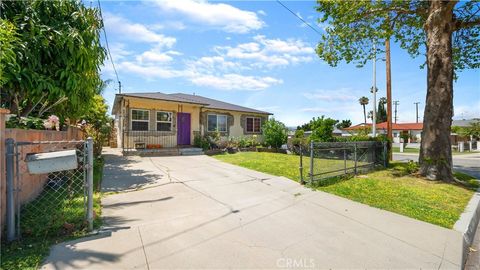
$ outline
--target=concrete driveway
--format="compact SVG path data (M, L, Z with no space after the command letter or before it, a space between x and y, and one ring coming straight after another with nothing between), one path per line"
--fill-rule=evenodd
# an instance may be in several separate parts
M151 157L121 157L118 152L111 149L106 152L107 167L105 171L104 190L122 192L108 195L103 199L105 226L104 231L95 236L56 245L42 268L47 269L138 269L210 268L388 268L458 269L461 258L461 235L457 232L357 203L325 193L312 191L299 185L294 181L257 172L221 162L207 156ZM132 188L143 188L137 191L127 191Z

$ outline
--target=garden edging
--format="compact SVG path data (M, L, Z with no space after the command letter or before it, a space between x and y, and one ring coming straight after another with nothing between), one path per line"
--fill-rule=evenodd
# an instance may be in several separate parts
M476 230L479 223L480 217L480 187L473 195L464 211L461 215L459 219L454 225L453 229L461 233L462 233L463 244L462 247L462 254L461 269L463 269L466 262L470 247L474 239Z

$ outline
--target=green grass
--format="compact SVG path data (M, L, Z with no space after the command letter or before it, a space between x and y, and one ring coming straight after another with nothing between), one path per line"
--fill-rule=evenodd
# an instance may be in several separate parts
M278 176L283 176L296 181L300 181L299 162L299 156L295 155L288 155L276 153L262 152L242 152L234 154L215 155L214 157L220 160L233 164L259 171ZM335 170L343 169L345 165L342 156L342 160L334 159L314 159L314 167L315 169L314 174ZM303 162L303 172L305 181L310 168L309 157L304 157ZM354 162L352 160L348 160L346 164L348 168L354 166ZM358 162L357 165L363 165L363 162Z
M452 228L473 194L474 190L462 186L427 180L408 174L408 164L402 163L393 163L388 169L375 171L364 175L330 181L325 185L321 186L317 185L316 189L337 195L348 199L438 225L448 228ZM270 153L245 152L229 155L219 155L214 157L220 160L251 169L279 176L283 176L298 181L300 177L298 169L299 157L294 155L289 155ZM344 164L337 161L315 160L325 167L329 164L336 168Z
M1 269L37 269L44 258L48 255L50 247L55 244L87 235L87 225L84 221L85 212L84 211L83 190L69 197L66 193L59 198L59 193L51 189L45 189L40 196L30 203L26 205L22 211L21 227L22 233L22 239L8 244L2 241L1 254ZM100 227L101 223L101 210L100 193L96 192L94 195L94 211L96 215L94 222L94 228ZM96 159L94 165L94 184L97 191L101 181L103 166L103 159ZM67 230L63 227L65 222L75 226L70 230ZM52 206L52 201L57 202Z

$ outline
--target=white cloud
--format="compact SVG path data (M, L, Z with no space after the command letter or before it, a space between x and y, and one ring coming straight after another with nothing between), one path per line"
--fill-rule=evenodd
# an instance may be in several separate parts
M173 30L182 30L186 29L186 25L183 22L179 21L166 21L164 22L150 25L149 28L152 30L166 30L164 29Z
M258 67L268 67L270 68L282 66L286 66L290 64L296 64L302 62L308 62L314 59L315 50L304 42L300 40L290 39L285 40L277 39L268 39L262 35L258 35L253 38L254 42L243 43L234 47L228 46L217 46L215 49L219 55L234 59L249 61L251 66Z
M144 52L136 57L136 60L141 63L150 63L154 64L159 63L165 63L173 61L173 56L183 55L181 53L173 50L169 50L164 52L159 48L155 47L150 50Z
M263 10L258 10L257 13L263 16L266 16L268 14Z
M205 1L185 0L164 0L162 1L157 1L157 6L166 11L178 12L194 21L222 29L227 32L238 33L245 33L262 28L266 24L261 20L260 20L255 12L243 10L227 4L221 3L209 3Z
M321 113L330 112L331 110L323 108L317 107L313 107L309 108L304 108L300 110L303 112L308 112Z
M226 74L218 76L212 75L204 74L202 75L196 76L189 78L191 82L197 85L202 86L210 87L218 89L227 90L262 90L269 87L273 85L282 83L282 80L277 79L269 77L246 76L238 74Z
M176 38L166 36L162 34L157 33L146 26L142 24L137 23L133 23L126 19L120 16L111 13L105 12L104 15L104 20L105 26L108 31L116 33L118 37L120 37L134 41L150 43L154 43L159 46L163 46L169 48L173 46L176 42Z
M454 119L465 119L480 118L480 101L479 101L470 106L464 105L454 106Z
M338 101L343 102L348 101L352 101L357 99L357 97L351 94L352 90L348 88L340 88L342 89L332 90L322 90L312 91L314 92L303 93L304 97L311 100L315 100L330 101L328 102L334 101Z

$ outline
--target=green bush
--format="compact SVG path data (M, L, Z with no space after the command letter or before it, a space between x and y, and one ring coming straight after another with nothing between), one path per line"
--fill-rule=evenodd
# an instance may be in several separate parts
M31 129L44 130L45 128L44 123L44 119L39 118L35 117L12 117L7 121L6 122L6 128L12 128L27 129Z
M201 149L205 150L209 149L211 145L209 139L204 136L199 135L195 135L194 140L194 146L198 147L199 148L203 148Z
M285 125L283 123L272 118L265 122L263 126L263 133L265 142L267 146L270 146L277 149L287 142L287 129Z

